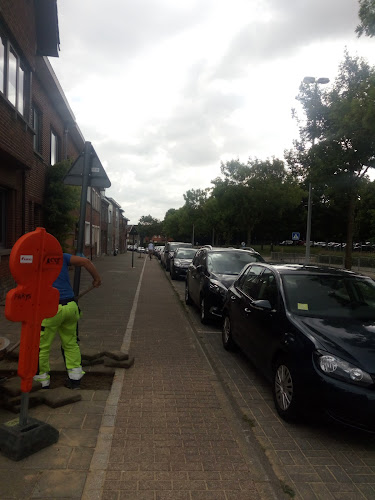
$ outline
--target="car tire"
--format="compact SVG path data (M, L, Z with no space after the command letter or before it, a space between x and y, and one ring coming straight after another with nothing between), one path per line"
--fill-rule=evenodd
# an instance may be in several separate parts
M233 339L232 332L231 322L229 317L228 314L225 314L222 329L222 341L224 349L228 351L234 350L235 346L235 343Z
M191 297L190 296L188 283L186 280L185 287L185 302L187 305L191 305L192 303Z
M207 324L209 319L208 316L209 314L207 310L204 297L201 297L200 302L200 319L202 324Z
M291 364L285 357L280 357L275 364L273 375L273 387L272 387L274 402L277 411L281 418L286 421L293 422L298 421L300 414L300 402L299 404L300 394L298 381L298 377Z

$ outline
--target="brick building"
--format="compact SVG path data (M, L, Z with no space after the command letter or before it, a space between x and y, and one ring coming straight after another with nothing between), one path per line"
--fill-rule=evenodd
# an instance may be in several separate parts
M44 224L43 205L47 167L67 158L75 160L83 150L85 141L66 98L47 57L57 57L59 48L59 33L56 0L0 0L0 274L0 299L4 297L6 291L14 285L9 269L9 257L12 247L20 236ZM85 255L90 257L107 252L107 248L103 248L101 235L107 231L107 222L103 221L105 228L101 230L101 195L98 189L89 187L85 226ZM72 240L77 237L72 227ZM113 240L119 237L112 233Z

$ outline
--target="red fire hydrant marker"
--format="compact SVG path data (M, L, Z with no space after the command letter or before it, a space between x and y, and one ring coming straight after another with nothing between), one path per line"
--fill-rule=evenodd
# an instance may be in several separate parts
M18 368L18 374L21 379L21 393L29 393L32 387L33 377L37 372L41 323L44 318L52 317L57 313L59 300L59 292L51 286L59 274L62 266L63 258L61 246L57 240L43 228L38 228L34 231L26 234L17 241L12 250L9 263L10 270L18 286L7 293L5 308L5 315L8 320L22 322L20 349ZM21 398L21 410L20 421L25 419L25 409Z

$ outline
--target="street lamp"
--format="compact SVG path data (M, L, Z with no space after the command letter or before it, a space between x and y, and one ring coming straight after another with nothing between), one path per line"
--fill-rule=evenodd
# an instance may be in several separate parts
M309 264L310 260L311 229L312 204L312 187L310 181L309 185L308 208L307 221L306 242L305 265ZM318 84L325 84L329 83L330 79L325 77L319 78L312 77L306 76L308 77L304 77L303 82L309 84L315 84L315 91L314 96L316 100L317 97L317 88ZM312 138L312 146L315 142L316 122L316 114L315 112L314 121L314 134Z

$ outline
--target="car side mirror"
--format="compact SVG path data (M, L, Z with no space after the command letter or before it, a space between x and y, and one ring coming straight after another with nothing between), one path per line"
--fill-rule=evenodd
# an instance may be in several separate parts
M269 301L267 300L262 299L260 300L256 300L253 302L253 306L260 309L267 311L271 311L272 309L272 307Z

